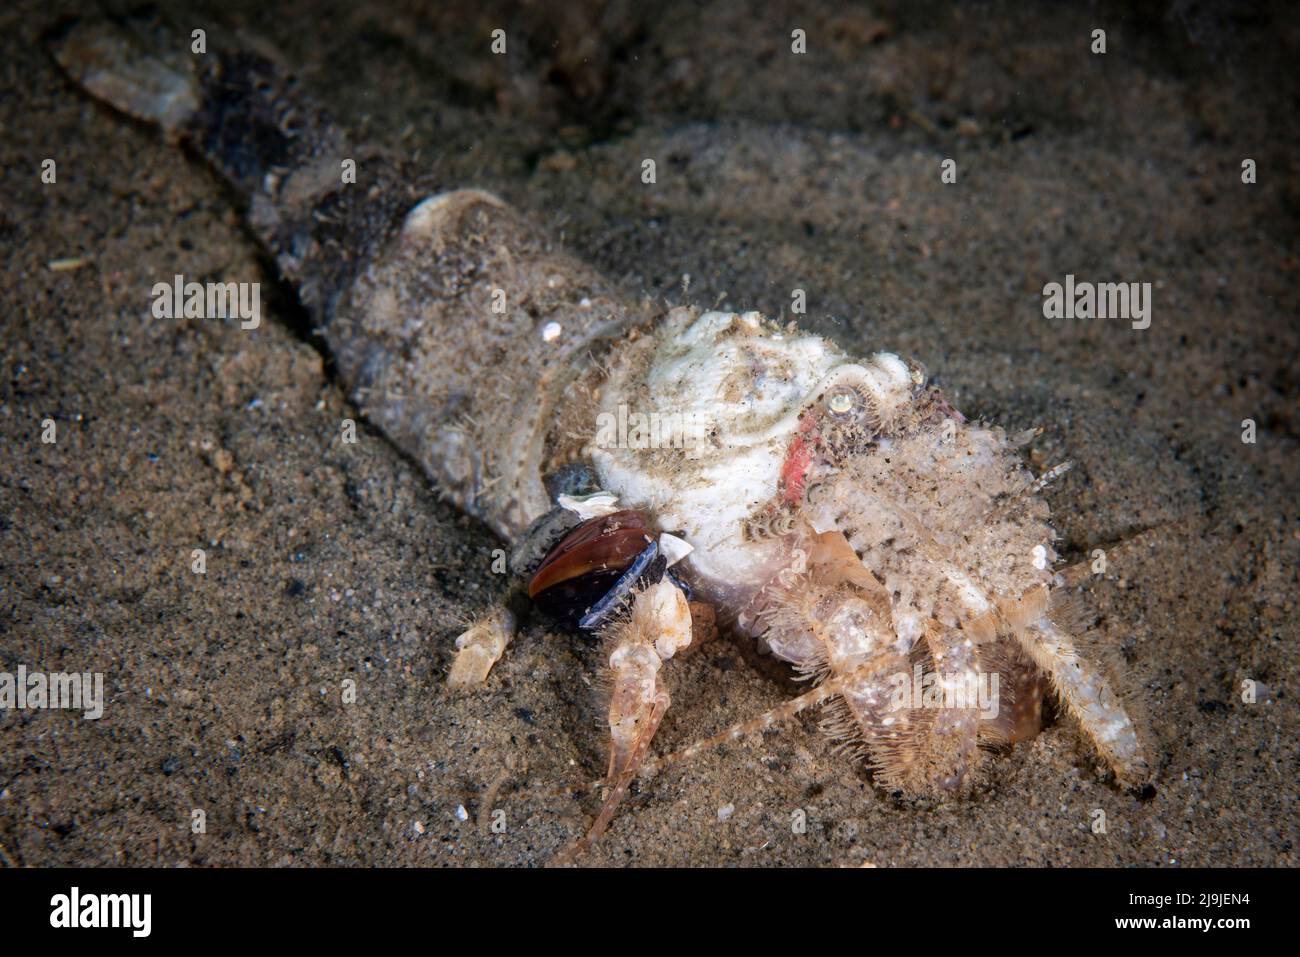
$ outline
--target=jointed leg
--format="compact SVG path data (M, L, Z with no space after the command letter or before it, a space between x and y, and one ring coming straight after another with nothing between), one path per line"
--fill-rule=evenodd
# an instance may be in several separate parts
M696 742L678 751L645 760L640 768L642 777L648 777L667 767L693 759L708 750L758 734L792 718L802 711L823 704L843 691L842 683L832 680L823 683L806 693L783 703L756 717L740 722L713 736Z
M977 643L964 630L944 628L936 623L927 632L927 640L933 660L937 683L945 695L942 707L935 713L931 729L931 761L935 762L933 779L939 788L950 791L961 786L979 755L978 745L980 718L975 701L967 699L967 694L977 688L981 679Z
M663 756L646 760L640 769L645 777L670 766L693 759L705 751L761 733L791 719L803 711L840 700L822 728L848 748L864 748L871 764L891 782L907 777L908 760L916 754L914 743L922 728L916 709L893 709L889 693L890 677L906 668L906 658L891 655L845 673L829 677L808 692L782 703L762 714L738 723L715 735Z
M1040 614L1015 629L1016 637L1032 660L1049 675L1062 706L1076 717L1083 731L1093 742L1121 782L1131 787L1140 787L1149 781L1150 768L1134 723L1118 697L1112 683L1097 665L1079 654L1075 640L1045 614ZM1034 607L1035 597L1028 597L1020 603L1022 607Z
M635 777L653 738L672 700L666 691L657 695L648 713L642 716L644 726L640 729L635 746L630 753L624 767L612 782L613 786L605 800L595 820L585 835L558 856L557 863L566 863L587 852L605 831Z
M612 648L609 660L614 685L609 709L610 759L606 780L611 789L588 833L561 855L560 861L570 860L589 849L605 830L648 754L652 740L672 699L660 685L658 675L664 661L692 643L692 614L684 593L667 578L637 594L627 619L618 622L608 634Z

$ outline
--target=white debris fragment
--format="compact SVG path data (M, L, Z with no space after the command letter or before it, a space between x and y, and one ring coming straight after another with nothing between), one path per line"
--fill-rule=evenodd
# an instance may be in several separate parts
M545 342L551 342L557 339L562 333L562 327L560 323L552 321L543 326L542 337Z
M448 685L457 688L471 688L480 685L486 678L491 668L500 658L514 633L516 624L513 614L504 609L497 609L475 624L456 639L457 654L447 678Z
M729 803L717 809L717 819L719 823L724 823L730 819L734 813L735 807L733 803Z
M611 492L599 491L587 495L573 496L561 494L557 499L557 503L562 507L574 512L584 521L594 518L612 514L619 509L615 506L619 498Z
M693 551L693 546L683 539L665 532L660 535L658 542L660 553L666 558L668 567L675 565Z
M463 822L467 820L469 816L466 808L462 805L458 805L455 810L454 814L457 820Z

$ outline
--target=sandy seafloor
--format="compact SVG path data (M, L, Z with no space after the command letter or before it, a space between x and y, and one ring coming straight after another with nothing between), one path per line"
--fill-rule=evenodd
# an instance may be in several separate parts
M1107 573L1080 578L1091 621L1125 660L1156 758L1155 792L1142 799L1108 784L1063 722L997 760L972 798L905 803L879 791L807 721L664 773L635 792L587 863L652 865L1293 865L1297 859L1297 408L1298 16L1285 8L1199 4L967 5L959 13L917 4L668 7L394 3L210 2L171 5L177 23L233 31L281 56L360 139L425 162L441 183L491 188L531 213L631 293L689 302L780 313L795 286L809 290L806 325L860 354L884 348L921 360L967 416L1044 432L1029 454L1038 469L1068 458L1076 467L1048 491L1065 565L1106 550ZM593 648L536 620L521 633L480 693L454 698L442 686L456 633L504 587L488 570L498 539L445 502L417 469L364 423L358 445L340 445L340 420L355 414L286 289L274 293L256 332L225 321L152 319L148 290L172 276L274 282L229 196L200 164L79 94L52 68L39 36L74 4L17 0L0 12L0 358L0 669L103 671L108 701L101 721L50 711L0 712L0 865L517 865L545 863L587 824L597 797L547 793L598 776L605 760ZM673 701L658 747L674 748L776 704L793 689L752 651L721 640L671 667ZM1041 288L1070 272L1081 279L1153 282L1152 324L1043 318ZM486 55L487 35L501 25L512 39L506 58ZM639 183L642 158L658 157L658 184ZM788 53L793 28L808 30L809 54ZM958 184L940 184L942 158L958 160ZM1095 27L1108 29L1105 56L1087 51ZM40 421L58 420L58 444L40 443ZM45 157L57 159L57 185L39 183ZM193 548L207 549L207 575L190 572ZM344 678L358 682L358 703L339 703ZM55 272L49 261L84 256L84 268ZM1258 183L1241 183L1242 159L1257 161ZM205 810L207 833L191 833L192 810ZM1247 417L1259 427L1255 445L1240 440Z

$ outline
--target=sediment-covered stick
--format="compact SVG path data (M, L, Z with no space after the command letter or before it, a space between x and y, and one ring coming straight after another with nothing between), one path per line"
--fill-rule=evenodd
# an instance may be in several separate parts
M387 157L362 150L273 63L253 52L212 50L198 62L182 51L159 54L157 25L136 29L100 20L73 24L53 44L58 63L84 89L137 119L155 123L213 167L246 202L248 222L299 294L333 354L340 376L366 418L423 467L455 503L511 540L552 506L542 481L543 468L562 464L574 451L570 405L582 403L589 373L609 342L650 318L647 305L619 296L600 275L548 240L535 225L496 197L476 189L419 190L428 180Z

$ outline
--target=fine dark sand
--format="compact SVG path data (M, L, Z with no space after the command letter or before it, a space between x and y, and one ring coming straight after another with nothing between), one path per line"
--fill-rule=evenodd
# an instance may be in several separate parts
M633 2L514 12L495 2L270 3L215 0L172 5L172 19L274 50L361 140L424 160L444 184L488 187L532 214L632 294L781 313L795 287L808 290L807 326L860 353L883 348L920 359L967 416L1044 431L1029 452L1038 470L1069 458L1076 467L1047 491L1067 565L1105 549L1109 569L1076 588L1098 632L1125 661L1156 757L1155 793L1138 797L1110 785L1063 722L997 761L993 782L969 799L904 804L881 792L807 720L660 775L634 792L588 863L653 865L1293 865L1297 858L1297 274L1299 18L1282 3L1231 14L1232 4L982 5L955 12L905 2L848 8L813 2L790 14L743 2L635 13ZM523 631L480 692L455 698L442 685L457 632L505 586L489 569L500 540L444 502L422 474L363 422L358 445L340 444L340 421L357 414L223 191L203 166L75 91L54 68L39 39L73 4L17 0L0 11L0 249L0 670L103 671L108 700L102 721L60 711L0 711L0 865L516 865L545 863L587 825L598 797L552 793L600 775L604 760L595 648L536 621ZM670 668L674 703L657 742L666 751L765 710L794 692L767 659L724 639ZM151 318L149 289L174 276L264 283L264 324ZM1065 277L1153 283L1152 324L1043 318L1041 288ZM488 34L508 30L508 56L488 55ZM791 29L808 31L808 55L789 53ZM645 157L657 158L658 185L639 182ZM57 185L40 184L42 159L57 160ZM958 183L939 182L945 157L957 159ZM1107 29L1107 54L1088 52L1096 27ZM57 420L57 444L41 444L44 418ZM1257 162L1258 183L1241 183L1242 159ZM358 703L340 703L343 680L356 681ZM191 550L202 547L208 573L191 573ZM192 810L205 811L207 834L192 834ZM1257 422L1257 442L1242 443L1242 420Z

